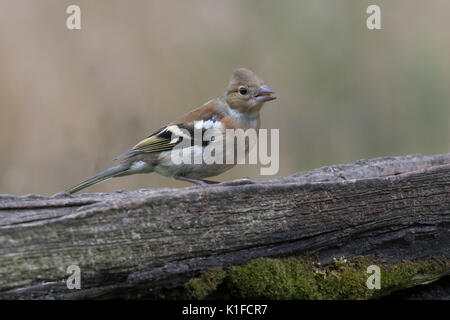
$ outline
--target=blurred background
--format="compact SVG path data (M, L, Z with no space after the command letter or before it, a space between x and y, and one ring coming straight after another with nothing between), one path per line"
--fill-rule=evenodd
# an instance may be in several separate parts
M281 1L259 0L122 1L0 0L0 193L21 194L35 193L49 195L59 192L112 165L112 159L155 130L186 112L223 93L232 70L238 67L248 67L261 76L277 93L278 99L265 105L262 112L262 128L280 128L280 168L277 177L332 164L353 162L357 159L418 153L426 154L447 153L450 148L450 1L399 0L395 1L327 0ZM107 192L122 189L189 186L185 183L152 174L113 179L86 190ZM247 165L234 168L216 179L222 181L248 176L259 180L259 167ZM381 8L382 30L367 30L366 25L366 7L371 4L379 4ZM68 30L66 9L71 3L81 6L81 30Z

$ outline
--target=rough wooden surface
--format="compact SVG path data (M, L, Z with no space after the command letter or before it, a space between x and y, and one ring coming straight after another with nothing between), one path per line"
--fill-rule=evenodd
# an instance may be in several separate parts
M66 298L121 297L144 295L159 287L177 285L207 268L240 264L257 257L300 256L314 254L324 264L334 257L374 254L391 263L405 259L427 259L450 256L450 154L427 156L417 155L361 160L349 165L337 165L277 179L252 181L241 180L204 187L120 191L110 194L97 193L72 196L63 193L50 197L31 195L19 197L0 194L0 298ZM68 276L66 270L69 265L78 265L81 269L81 290L69 290L64 281Z

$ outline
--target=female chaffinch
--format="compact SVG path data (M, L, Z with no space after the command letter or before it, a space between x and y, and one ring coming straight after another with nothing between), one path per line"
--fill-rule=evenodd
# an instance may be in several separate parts
M164 176L186 181L200 185L204 185L218 182L201 179L208 177L216 176L230 169L235 164L204 163L198 164L174 163L170 153L185 135L186 130L193 135L194 130L213 128L225 136L226 129L260 129L260 110L264 103L276 99L273 95L275 92L268 88L260 78L250 70L244 68L240 68L233 71L231 78L226 91L222 96L207 102L198 108L186 114L178 120L172 122L153 133L126 152L116 158L121 160L119 165L112 167L84 181L68 190L71 194L113 177L117 177L140 173L147 173L156 172ZM194 153L197 146L188 145L188 153ZM204 149L207 144L203 140L199 149Z

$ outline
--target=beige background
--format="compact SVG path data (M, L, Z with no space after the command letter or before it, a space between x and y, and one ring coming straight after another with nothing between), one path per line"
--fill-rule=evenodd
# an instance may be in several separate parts
M195 0L185 1L122 1L0 0L0 193L25 194L29 193L54 194L112 165L111 159L169 121L223 92L233 68L244 66L253 69L277 92L278 100L267 104L262 112L262 127L280 129L280 176L331 164L352 162L361 158L418 153L430 154L449 152L450 88L450 2L413 0L379 1L344 0L340 1L297 0L287 1L238 0L228 1ZM177 187L188 185L153 174L114 179L88 190L107 191L148 187ZM381 3L383 31L369 31L365 26L367 5ZM82 31L70 31L65 28L66 7L71 4L80 4L82 12ZM260 179L258 166L242 166L216 178L223 181L247 175Z

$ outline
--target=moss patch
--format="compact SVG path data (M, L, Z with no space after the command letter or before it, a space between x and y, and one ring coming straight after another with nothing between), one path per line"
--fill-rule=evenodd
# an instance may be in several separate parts
M246 299L254 298L273 299L314 299L319 298L316 285L310 264L305 261L296 259L257 259L250 262L243 267L238 266L232 267L228 270L228 286L233 296L235 296Z
M226 276L226 272L219 268L213 268L203 273L202 273L200 277L189 280L184 286L186 290L186 294L187 298L192 299L203 299L209 295L211 295L223 281Z
M242 266L234 266L226 270L216 268L206 271L198 278L192 279L185 284L186 297L196 299L221 298L252 299L367 299L381 297L394 291L411 287L420 284L424 284L436 280L450 272L450 259L445 259L426 261L407 261L386 267L378 260L373 257L356 257L349 260L340 258L325 266L315 263L311 260L298 258L274 259L255 259ZM376 265L380 267L381 273L381 289L368 289L366 283L369 275L366 268L371 265Z

